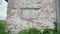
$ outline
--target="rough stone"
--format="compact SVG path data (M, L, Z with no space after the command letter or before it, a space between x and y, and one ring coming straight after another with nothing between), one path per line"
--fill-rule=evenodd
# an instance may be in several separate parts
M10 30L11 32L18 32L24 29L32 27L31 28L34 27L38 29L42 29L43 28L44 29L44 28L53 29L55 27L53 22L56 20L56 11L55 11L55 5L57 5L55 4L55 0L16 0L16 2L13 9L12 10L8 10L8 16L7 16L7 30ZM25 13L24 16L21 17L22 13L21 14L22 11L21 8L24 8L23 10L26 11L24 10L25 8L30 8L31 9L31 8L39 8L38 11L36 12L37 13L40 15L35 17L40 17L37 20L34 19L35 20L31 19L31 18L27 19L28 17ZM25 18L25 16L27 17L26 20L25 19L22 19L22 17L24 17ZM30 14L28 15L32 15L33 13ZM29 10L28 12L32 10ZM28 10L28 9L27 9ZM38 12L39 12L39 13ZM28 13L27 13L28 14ZM9 26L8 26L9 25Z

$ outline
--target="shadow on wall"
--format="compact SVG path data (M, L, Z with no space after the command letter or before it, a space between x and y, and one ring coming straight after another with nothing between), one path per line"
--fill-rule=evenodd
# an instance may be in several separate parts
M8 0L4 0L7 1L8 3Z

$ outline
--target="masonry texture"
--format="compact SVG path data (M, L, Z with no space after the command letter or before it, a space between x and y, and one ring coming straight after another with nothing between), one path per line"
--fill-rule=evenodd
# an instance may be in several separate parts
M7 30L11 30L9 31L17 33L20 31L27 28L31 28L34 27L38 29L43 29L41 28L45 29L44 28L50 29L54 29L54 27L55 27L53 22L55 22L56 18L56 14L55 7L56 3L55 5L55 0L14 0L16 1L14 5L14 8L10 10L9 8L8 10L7 23L6 28L7 26Z

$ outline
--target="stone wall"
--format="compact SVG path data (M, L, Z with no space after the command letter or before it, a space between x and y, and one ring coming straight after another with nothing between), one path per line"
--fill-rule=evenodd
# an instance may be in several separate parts
M7 30L11 30L9 31L14 32L16 33L24 29L28 28L32 27L30 28L34 27L38 29L43 29L41 28L45 29L43 28L52 29L55 27L53 22L57 21L56 20L56 14L55 7L56 3L55 5L55 0L14 0L16 1L14 5L14 8L10 10L9 8L8 10L7 23L6 27L7 25Z

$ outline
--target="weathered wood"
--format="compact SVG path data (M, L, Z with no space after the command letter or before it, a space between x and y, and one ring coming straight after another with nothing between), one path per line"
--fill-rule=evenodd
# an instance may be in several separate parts
M57 8L56 17L57 21L56 19L57 23L57 29L60 30L60 0L57 0L56 3L57 4L56 7Z

